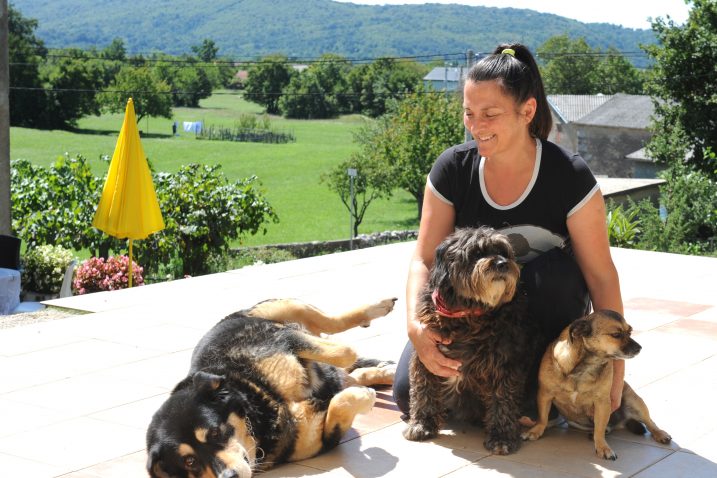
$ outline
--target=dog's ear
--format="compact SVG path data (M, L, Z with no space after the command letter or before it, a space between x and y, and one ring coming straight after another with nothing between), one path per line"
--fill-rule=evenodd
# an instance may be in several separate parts
M194 389L199 394L218 391L224 382L225 377L223 376L217 375L202 371L197 371L192 378Z
M434 287L441 287L449 284L449 264L450 260L446 257L451 242L447 240L438 245L435 251L435 258L433 268L431 272L431 285Z
M155 444L148 452L146 467L148 473L151 478L158 478L159 475L157 467L159 466L158 464L160 452L160 444Z
M590 320L584 319L579 319L571 323L569 327L569 339L571 342L578 339L582 337L589 337L592 333L592 323Z

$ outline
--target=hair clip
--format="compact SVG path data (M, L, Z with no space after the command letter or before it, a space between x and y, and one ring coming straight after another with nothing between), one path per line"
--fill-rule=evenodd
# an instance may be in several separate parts
M501 51L501 54L507 54L512 56L515 57L515 51L512 49L508 48Z

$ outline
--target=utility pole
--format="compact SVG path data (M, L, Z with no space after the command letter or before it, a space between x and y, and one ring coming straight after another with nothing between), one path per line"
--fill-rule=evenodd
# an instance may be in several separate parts
M9 49L8 45L9 31L8 4L7 0L0 0L0 234L11 235L11 205L10 182L10 126L9 103Z
M357 175L357 169L349 168L347 172L350 182L350 244L350 250L353 250L354 226L355 205L354 186L354 180Z

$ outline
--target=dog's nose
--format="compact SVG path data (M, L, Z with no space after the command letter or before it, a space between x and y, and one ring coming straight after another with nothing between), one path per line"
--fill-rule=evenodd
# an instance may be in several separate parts
M497 271L502 272L507 272L509 268L509 263L507 259L501 256L497 256L494 261L494 265Z
M219 474L219 478L239 478L239 474L234 470L226 469Z

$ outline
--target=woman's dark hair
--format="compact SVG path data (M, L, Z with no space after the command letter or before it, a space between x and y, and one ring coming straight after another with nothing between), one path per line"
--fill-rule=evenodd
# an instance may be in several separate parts
M482 59L469 69L466 80L474 82L499 80L504 91L520 105L533 96L536 100L537 106L535 114L529 126L530 134L542 140L546 140L551 130L552 124L552 118L537 63L527 47L518 43L513 44L502 44L497 47L492 54ZM513 52L501 53L505 50L510 50Z

